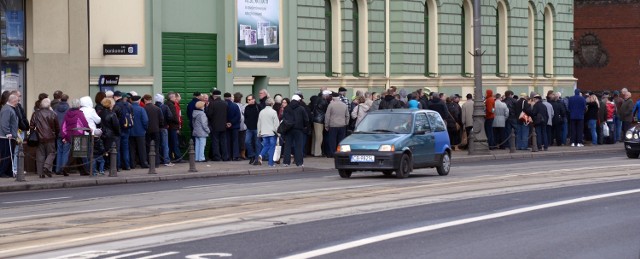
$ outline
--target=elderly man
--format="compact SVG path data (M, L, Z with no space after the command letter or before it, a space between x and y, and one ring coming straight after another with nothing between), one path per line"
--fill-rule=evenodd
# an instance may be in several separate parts
M346 127L349 122L349 115L348 106L342 101L337 93L332 94L333 99L327 108L324 127L327 132L327 157L333 157L335 153L337 145L341 140L345 138L346 134Z
M0 111L0 157L5 158L0 161L0 178L9 178L14 176L14 171L12 168L13 160L6 158L12 157L12 153L14 152L15 146L14 138L18 137L18 117L14 109L17 105L20 98L14 95L10 95L7 102Z
M165 121L168 127L168 131L169 155L171 159L177 160L176 163L182 163L182 154L179 147L179 138L178 133L180 129L180 113L176 108L176 104L178 104L178 98L175 92L170 92L167 94L168 100L164 101L170 112L173 116L164 118L169 119Z
M229 160L227 136L226 132L227 128L227 123L228 105L222 98L222 93L218 90L213 90L209 105L204 111L207 116L210 128L211 142L210 156L212 161L227 161Z
M36 155L36 166L37 172L40 178L45 178L45 175L52 178L53 163L56 156L56 139L60 131L59 123L57 118L57 114L50 109L50 105L51 101L48 97L40 101L40 109L34 112L31 118L30 127L31 134L38 134L39 142Z

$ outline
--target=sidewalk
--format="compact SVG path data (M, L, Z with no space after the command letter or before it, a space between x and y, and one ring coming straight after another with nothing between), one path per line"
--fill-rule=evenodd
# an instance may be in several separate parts
M230 162L216 162L196 163L197 172L189 172L189 163L176 164L172 167L159 166L153 175L148 174L148 169L137 169L119 172L117 177L100 176L96 177L84 176L73 174L67 177L54 175L53 178L39 178L33 173L26 174L26 182L17 182L12 178L0 178L0 192L81 187L103 185L163 181L238 175L258 175L288 173L297 173L324 170L333 170L334 163L332 159L325 158L307 157L305 161L305 167L286 167L278 166L274 168L267 167L265 162L263 166L248 165L248 161ZM611 145L606 145L578 147L552 147L547 151L532 152L528 151L518 151L512 154L507 150L493 150L490 155L478 155L470 156L467 151L454 151L452 155L452 162L469 162L491 160L502 160L516 158L533 158L555 156L568 156L592 153L604 153L623 152L624 148L622 143Z

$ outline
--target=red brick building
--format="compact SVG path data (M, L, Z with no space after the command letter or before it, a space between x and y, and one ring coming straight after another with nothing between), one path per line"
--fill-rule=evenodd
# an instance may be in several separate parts
M574 75L578 80L578 88L586 90L618 90L625 87L634 93L634 98L640 91L640 0L575 0L574 27Z

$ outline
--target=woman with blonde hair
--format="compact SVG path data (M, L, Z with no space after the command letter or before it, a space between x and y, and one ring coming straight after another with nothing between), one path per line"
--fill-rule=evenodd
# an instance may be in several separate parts
M599 102L596 95L592 93L587 99L587 110L585 114L585 118L588 123L588 127L590 131L592 145L597 145L598 139L597 133L597 129L598 123L597 124L598 117L598 113L600 106Z
M193 112L193 132L192 134L195 139L195 158L196 162L205 162L206 160L204 154L206 143L207 137L210 133L209 125L207 117L204 111L205 106L205 102L199 100L195 105Z

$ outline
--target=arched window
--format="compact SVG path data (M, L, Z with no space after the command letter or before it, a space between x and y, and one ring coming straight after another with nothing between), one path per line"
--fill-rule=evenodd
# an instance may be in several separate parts
M332 20L331 0L325 0L325 21L324 19L325 27L325 75L329 77L333 76L333 68L332 59L333 61L332 52Z
M497 33L497 52L496 50L497 58L496 62L497 66L497 76L508 76L508 50L509 46L508 41L508 14L507 7L504 1L499 1L497 7L496 31Z
M535 76L535 59L536 61L535 52L536 47L535 42L535 36L536 12L534 6L530 1L528 9L528 27L527 40L528 42L527 46L529 46L527 50L528 60L528 72L530 76Z
M437 6L435 0L426 0L425 9L425 34L424 32L425 38L426 47L425 54L425 75L431 77L438 75L438 22Z
M473 23L473 8L472 4L470 0L464 0L463 3L461 16L462 20L461 22L462 30L461 30L463 39L462 42L462 56L463 54L462 63L462 76L472 76L474 67L474 57L469 53L473 53L474 44Z
M554 18L553 11L551 6L546 6L544 12L544 77L552 77L554 73Z

